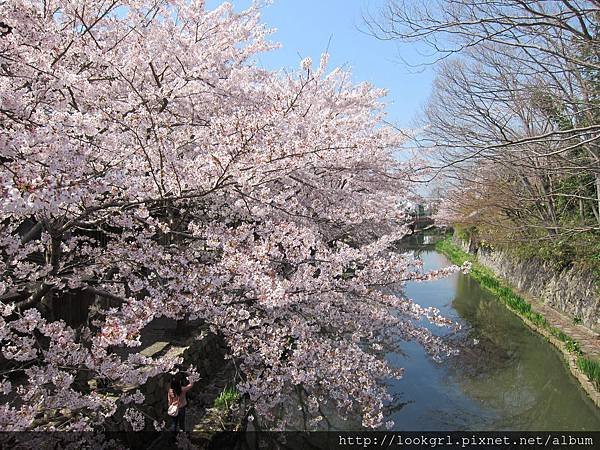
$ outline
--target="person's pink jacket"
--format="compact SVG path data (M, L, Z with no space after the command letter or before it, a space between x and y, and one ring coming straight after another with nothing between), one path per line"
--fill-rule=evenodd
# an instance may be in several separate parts
M186 393L193 387L193 382L182 388L182 394L178 397L170 387L168 393L168 405L176 403L179 409L184 408L187 404Z

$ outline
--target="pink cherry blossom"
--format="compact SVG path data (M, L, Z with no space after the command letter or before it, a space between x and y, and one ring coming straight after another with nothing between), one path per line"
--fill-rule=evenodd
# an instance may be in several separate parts
M365 83L353 84L346 70L328 70L326 54L315 71L307 58L296 73L270 72L256 66L253 57L273 47L256 5L238 14L227 2L210 12L201 1L176 0L99 2L90 0L15 0L0 3L0 112L0 273L0 384L0 430L79 430L100 427L120 410L134 431L153 423L142 414L144 384L154 376L176 371L183 358L172 356L148 357L140 354L141 332L158 317L200 319L223 338L244 377L236 387L251 400L255 419L282 428L287 419L276 414L300 391L308 398L311 417L318 421L321 404L331 401L342 414L358 413L366 426L381 426L383 404L389 398L379 380L402 374L368 349L368 341L380 346L397 339L417 340L436 358L453 351L414 320L424 317L441 326L450 324L436 311L389 292L410 281L444 276L458 267L425 274L410 255L390 252L390 245L408 232L406 215L398 205L410 193L409 174L413 163L401 163L393 157L404 136L384 124L383 91ZM84 323L71 323L55 307L68 298L80 300L87 311ZM123 393L125 386L139 386L140 392ZM188 369L190 381L199 379L195 369Z

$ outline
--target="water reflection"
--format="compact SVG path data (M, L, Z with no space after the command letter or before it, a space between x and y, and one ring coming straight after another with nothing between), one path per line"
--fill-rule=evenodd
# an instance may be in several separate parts
M406 287L406 295L425 306L436 306L447 316L461 323L464 329L451 339L461 351L459 355L438 363L431 361L420 347L413 343L401 343L405 356L391 353L386 356L391 363L407 368L405 378L390 383L390 390L404 404L402 408L389 414L399 430L600 430L600 413L570 374L558 352L541 337L533 333L515 316L467 276L456 274L448 278L426 283L409 283ZM439 268L449 264L445 258L432 250L420 253L426 270Z

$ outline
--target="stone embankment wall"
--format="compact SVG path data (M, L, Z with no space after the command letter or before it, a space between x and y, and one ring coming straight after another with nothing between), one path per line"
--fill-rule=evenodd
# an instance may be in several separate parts
M597 278L591 273L575 268L568 268L558 271L549 265L534 259L522 260L501 251L478 248L474 242L465 242L455 237L453 241L465 251L476 255L479 262L509 282L522 293L541 302L572 319L579 318L586 327L596 332L600 332L600 290Z
M200 378L191 391L187 395L188 403L197 407L206 407L211 405L224 386L231 383L232 374L230 368L230 361L224 358L227 352L226 343L218 336L209 332L207 326L199 326L181 340L173 341L167 336L159 336L163 339L155 340L142 350L141 354L148 357L155 357L163 355L178 356L184 358L180 368L184 370L191 365L195 366ZM167 374L162 374L149 379L144 386L131 386L124 388L125 392L134 392L139 389L145 396L144 404L137 406L146 416L146 425L150 427L155 419L158 423L164 421L168 427L172 419L167 414L167 393L170 383L171 376ZM117 421L116 418L121 417L126 407L121 406L113 421L109 420L106 428L112 430L129 430L129 425L122 420Z
M203 335L191 337L183 346L172 346L167 352L180 355L183 359L182 369L191 365L195 366L201 378L187 397L189 402L194 402L198 396L202 395L211 384L222 369L226 364L224 357L227 350L224 342L217 336L209 332ZM152 378L144 387L144 393L146 397L145 406L152 417L156 417L169 423L170 419L166 413L167 409L167 393L170 382L170 375L163 375Z

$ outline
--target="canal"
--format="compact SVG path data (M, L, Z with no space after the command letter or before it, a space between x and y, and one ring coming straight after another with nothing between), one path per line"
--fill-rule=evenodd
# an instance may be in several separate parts
M570 374L559 352L542 337L534 333L490 294L483 290L467 275L458 273L443 279L420 283L412 282L405 285L404 294L423 306L435 306L447 317L461 324L461 331L451 337L460 351L459 355L448 358L439 363L433 362L418 344L401 342L401 351L387 354L387 358L394 366L405 367L405 376L400 380L389 381L388 387L395 400L387 409L386 420L394 420L396 430L473 430L600 430L600 412ZM432 246L416 246L406 248L423 260L425 270L434 270L451 264L444 256L433 250ZM436 334L448 334L448 330L431 327Z

